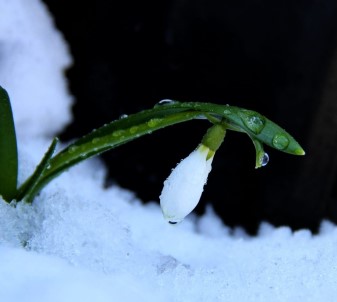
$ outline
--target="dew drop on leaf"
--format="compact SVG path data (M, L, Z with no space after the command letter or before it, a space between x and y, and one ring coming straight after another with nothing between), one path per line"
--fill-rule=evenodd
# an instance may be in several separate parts
M113 132L112 135L114 137L121 137L125 132L125 130L117 130Z
M71 146L68 151L68 152L72 154L73 153L79 148L76 146Z
M158 106L173 104L177 103L179 102L169 99L164 99L160 101L155 105L155 107Z
M283 150L288 147L289 143L290 143L289 139L285 134L281 133L277 134L273 137L272 143L275 148L279 150Z
M239 115L245 126L251 131L255 134L260 134L263 129L265 125L265 118L256 112L248 110L243 110L239 112Z
M207 117L205 115L201 114L197 116L196 119L203 120L207 120Z
M138 127L136 126L134 126L130 128L129 131L131 134L135 134L138 130Z
M122 119L127 118L129 116L126 114L122 114L122 116L121 114L119 118Z
M152 128L157 126L161 121L161 119L155 118L152 119L147 122L147 125Z

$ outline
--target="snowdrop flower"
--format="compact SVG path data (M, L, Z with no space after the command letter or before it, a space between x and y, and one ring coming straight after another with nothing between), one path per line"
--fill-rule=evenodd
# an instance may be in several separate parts
M211 171L211 167L213 156L207 160L207 156L209 151L209 148L203 145L201 145L187 157L181 161L164 182L164 187L160 196L160 203L165 219L174 224L182 220L195 208L198 203L200 198L209 173Z
M174 224L183 220L197 205L200 199L205 184L206 184L209 172L211 171L213 158L216 151L222 142L225 134L225 129L219 125L215 125L210 128L204 137L201 144L187 157L181 161L171 173L164 183L164 187L160 196L160 204L164 217L169 223Z

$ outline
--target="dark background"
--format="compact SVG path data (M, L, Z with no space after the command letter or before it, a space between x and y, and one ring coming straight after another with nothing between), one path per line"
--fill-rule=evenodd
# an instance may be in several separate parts
M226 224L232 226L240 225L253 234L262 220L277 225L288 225L295 229L306 227L316 231L323 217L337 222L336 145L337 114L336 105L335 64L337 17L337 4L335 0L318 1L222 0L120 1L98 0L94 1L44 0L69 44L74 60L74 66L67 71L71 93L75 96L77 102L73 109L75 120L60 136L64 141L78 137L124 114L132 113L149 108L162 99L169 98L184 101L202 101L234 105L258 111L283 127L299 141L308 154L304 157L298 157L268 149L270 163L262 169L254 170L255 152L251 141L244 135L230 132L214 160L213 168L197 211L202 214L206 203L210 202ZM163 182L175 165L196 147L209 124L202 121L194 121L165 129L102 155L109 166L109 183L116 183L135 192L144 202L158 200Z

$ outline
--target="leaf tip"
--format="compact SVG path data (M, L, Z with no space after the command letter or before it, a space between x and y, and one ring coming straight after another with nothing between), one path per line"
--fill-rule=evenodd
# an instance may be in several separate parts
M301 148L296 149L294 151L295 155L299 155L302 156L306 154L304 150Z

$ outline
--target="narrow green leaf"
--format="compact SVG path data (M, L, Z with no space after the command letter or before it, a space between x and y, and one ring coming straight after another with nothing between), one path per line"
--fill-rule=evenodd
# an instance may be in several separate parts
M58 138L54 138L52 142L44 156L32 175L19 189L16 198L18 201L23 200L28 203L31 203L36 193L36 186L41 178L44 172L50 168L49 163L51 158L55 151L56 146L58 142Z
M9 97L5 89L0 86L0 171L1 169L0 178L0 194L8 203L12 200L16 193L17 187L18 163L17 146L15 129L12 111L10 102Z
M44 169L35 182L34 188L29 194L30 199L55 177L64 171L76 164L93 156L98 155L106 151L117 147L130 141L168 126L198 118L204 119L208 119L213 123L218 123L225 126L226 129L247 133L253 141L257 152L256 163L256 167L262 167L264 158L263 143L284 152L296 155L304 155L304 151L294 138L283 129L257 112L236 107L209 103L196 103L188 102L184 103L176 102L172 102L163 105L157 106L151 109L142 111L124 118L114 121L100 128L77 140L52 158L48 159L49 169Z
M305 155L304 151L300 145L289 133L272 121L257 112L233 106L208 103L188 102L182 103L176 102L172 104L164 105L172 110L176 108L188 110L195 110L200 111L200 114L208 115L212 115L227 123L231 126L228 129L247 133L252 137L267 145L280 151L295 155Z
M147 134L149 134L164 127L196 118L200 112L188 112L185 110L175 113L171 110L164 112L158 112L154 109L141 112L119 120L114 121L96 130L81 138L54 156L49 162L50 168L45 171L34 188L33 195L41 189L55 177L69 168L80 162L126 143Z

